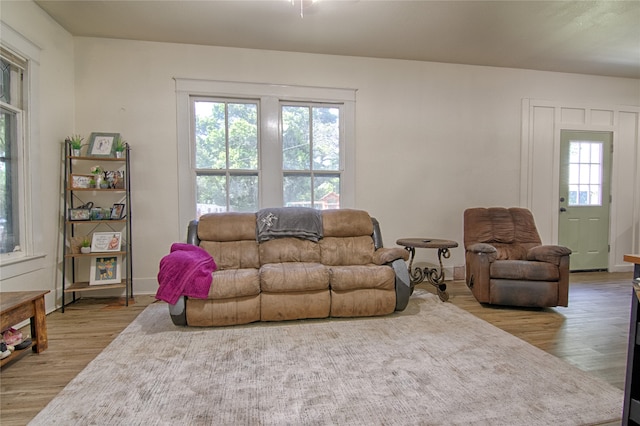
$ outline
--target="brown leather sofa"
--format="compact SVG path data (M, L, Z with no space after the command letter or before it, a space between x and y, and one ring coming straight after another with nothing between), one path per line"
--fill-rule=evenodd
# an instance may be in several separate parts
M181 297L176 304L170 306L171 317L176 325L203 326L220 326L250 323L256 321L278 321L310 318L370 316L385 315L405 308L411 293L411 286L405 262L409 254L402 248L383 248L379 225L366 211L343 209L321 211L323 236L317 241L291 237L279 238L257 242L257 213L209 213L189 225L187 242L201 247L211 254L217 265L207 300Z
M565 247L554 245L542 245L532 214L529 210L522 208L471 208L464 211L464 238L466 265L466 284L480 303L529 307L543 307L568 306L569 274L569 257L571 250Z

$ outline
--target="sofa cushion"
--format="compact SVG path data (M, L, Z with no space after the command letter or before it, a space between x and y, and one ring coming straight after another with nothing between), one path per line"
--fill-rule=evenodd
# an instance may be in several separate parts
M250 268L259 268L260 264L258 244L255 240L250 241L232 241L228 242L204 241L200 241L200 247L204 249L212 256L218 267L218 270Z
M332 302L331 297L331 292L327 289L322 290L317 290L301 292L279 293L271 293L265 292L261 293L261 321L276 321L291 320L311 318L325 318L329 316Z
M224 326L250 323L260 320L261 306L261 295L257 295L238 298L214 300L208 299L187 299L186 304L186 318L188 326Z
M289 263L273 263L263 265L260 269L260 285L263 292L277 293L290 292L301 292L313 290L321 290L329 288L329 269L324 265L317 263L291 262Z
M374 243L371 236L361 236L359 237L344 237L340 238L332 237L326 237L320 241L320 245L321 263L325 265L364 265L373 263Z
M527 249L519 244L515 244L492 243L492 244L496 249L496 258L499 260L526 260L527 254Z
M373 316L390 314L395 310L396 296L394 290L365 288L348 291L341 291L331 290L331 308L330 315L333 317L352 317Z
M390 266L366 265L353 265L351 266L334 266L330 267L330 285L332 290L343 291L372 288L387 289L395 289L395 272Z
M373 224L370 216L366 211L349 209L338 209L334 210L322 210L323 230L324 237L344 237L373 235Z
M490 265L490 275L491 279L521 280L540 281L557 281L559 278L559 271L557 266L549 263L521 260L497 260Z
M230 212L225 213L216 213L206 214L200 217L198 224L198 236L199 240L218 241L223 242L227 241L252 240L256 239L256 213Z
M259 244L259 252L261 264L290 262L307 262L320 263L320 248L317 243L307 240L296 238L282 238L263 242Z
M208 297L210 299L221 299L260 295L259 269L233 269L216 271L212 274L213 278Z

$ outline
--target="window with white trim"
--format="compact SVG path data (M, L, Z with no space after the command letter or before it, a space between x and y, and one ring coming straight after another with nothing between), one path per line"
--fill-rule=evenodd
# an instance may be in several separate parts
M2 176L0 180L2 205L0 209L0 216L2 220L2 231L0 259L0 276L5 280L35 271L44 267L45 252L39 251L43 246L41 213L35 202L39 197L40 168L33 166L39 164L38 136L39 110L39 70L40 48L12 28L0 21L0 32L2 36L0 43L0 55L2 59L2 96L0 103L2 122L0 126L2 166Z
M184 224L204 213L220 211L255 211L264 207L291 206L305 206L319 209L353 207L354 198L355 91L348 89L327 89L307 87L176 79L178 99L178 145L180 222Z
M22 211L24 202L23 159L21 152L24 142L23 117L24 113L23 84L27 66L27 61L4 47L0 47L0 196L0 253L20 252L23 246L24 228Z

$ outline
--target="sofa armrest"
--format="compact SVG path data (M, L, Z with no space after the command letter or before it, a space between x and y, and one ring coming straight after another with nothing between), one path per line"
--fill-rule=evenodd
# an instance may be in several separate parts
M374 253L373 258L374 263L378 265L382 265L391 263L396 260L401 259L405 261L409 260L409 253L406 249L398 247L393 248L381 248L377 249Z
M483 243L476 243L467 247L466 250L467 252L472 253L476 255L485 255L488 257L488 261L491 262L495 261L497 258L497 249L493 246L489 244Z
M414 286L411 281L405 261L398 259L392 262L391 266L394 270L396 276L395 281L396 302L395 311L403 311L408 304L410 297L413 292Z
M571 254L571 250L567 247L555 245L540 245L532 248L528 250L527 255L527 260L532 261L538 261L550 263L555 264L556 266L560 264L562 258Z
M199 246L200 242L200 240L198 237L198 225L199 221L197 220L191 220L188 226L187 233L187 243L190 244L194 245Z
M181 296L175 304L168 304L169 308L170 315L173 323L178 326L187 326L186 313L186 296Z

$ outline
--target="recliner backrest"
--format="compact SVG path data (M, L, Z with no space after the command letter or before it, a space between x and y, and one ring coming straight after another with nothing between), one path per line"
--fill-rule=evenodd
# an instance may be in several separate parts
M492 245L498 250L498 259L526 259L526 252L532 247L541 245L541 240L532 214L528 209L515 207L511 208L492 207L490 208L471 208L464 211L464 242L465 248L476 243L484 243Z

